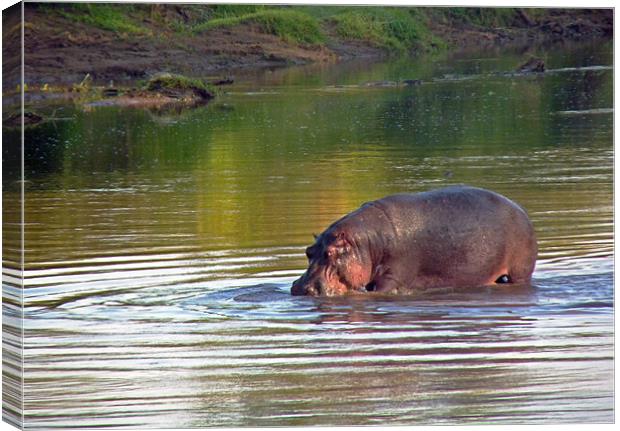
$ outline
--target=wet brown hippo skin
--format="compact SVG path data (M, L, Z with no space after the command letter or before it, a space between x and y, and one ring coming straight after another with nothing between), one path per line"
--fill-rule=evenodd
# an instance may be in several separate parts
M309 268L292 286L292 295L324 295L331 296L372 291L383 293L406 294L418 289L441 287L469 287L490 285L500 283L529 284L536 260L537 246L533 227L525 211L512 201L494 192L467 186L453 186L422 193L393 195L368 203L329 226L306 251L309 261Z

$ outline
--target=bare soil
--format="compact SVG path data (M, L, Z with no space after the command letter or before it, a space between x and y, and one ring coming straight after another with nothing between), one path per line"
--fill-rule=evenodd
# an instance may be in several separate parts
M466 23L448 25L440 22L433 22L429 23L432 32L441 36L452 47L487 46L500 46L506 44L541 41L578 40L593 38L613 38L613 11L609 9L552 9L547 16L539 20L529 16L525 11L521 10L519 17L510 27L498 27L494 28L482 27Z

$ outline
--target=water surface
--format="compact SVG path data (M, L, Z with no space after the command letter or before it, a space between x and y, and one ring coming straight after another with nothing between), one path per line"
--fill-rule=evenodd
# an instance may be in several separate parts
M489 52L428 59L406 59L374 64L355 63L266 71L242 78L212 104L193 110L171 112L63 105L48 108L60 119L26 130L25 405L27 427L170 427L245 426L596 423L613 421L613 116L611 43L539 48L550 72L540 75L510 74L526 54ZM532 288L445 292L427 296L372 300L365 297L324 299L290 297L290 283L305 270L304 247L334 220L363 203L395 192L416 192L460 182L493 189L520 203L530 214L538 235L540 254ZM12 258L19 245L17 225L8 223L4 235L4 301L20 295L12 286L19 265ZM4 220L18 220L16 170L4 168ZM422 79L424 84L403 89L359 85L374 80Z

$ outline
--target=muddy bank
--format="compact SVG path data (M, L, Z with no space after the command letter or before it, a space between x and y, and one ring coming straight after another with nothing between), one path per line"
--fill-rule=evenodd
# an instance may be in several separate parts
M467 22L455 23L447 23L439 21L432 21L428 23L434 33L439 35L451 46L457 48L466 48L474 46L498 46L517 43L521 44L546 42L573 41L597 38L613 38L613 11L609 9L549 9L545 15L538 17L528 14L526 10L518 9L512 25L508 26L490 27L477 26Z
M67 87L51 87L44 83L44 90L27 91L25 100L27 109L23 112L23 126L32 126L48 120L52 120L54 116L45 115L29 110L31 106L35 105L39 108L45 106L42 102L57 99L70 100L80 106L83 110L88 111L101 106L114 106L140 108L163 112L187 109L204 105L214 98L220 92L219 87L234 83L231 77L209 83L197 78L190 78L180 75L165 73L159 73L150 78L145 84L139 87L127 87L119 88L110 86L106 87L92 86L92 77L88 73L80 84ZM2 123L3 127L15 128L22 126L22 116L19 94L14 94L4 99L15 99L11 102L4 100L5 108ZM32 98L33 94L38 97Z
M187 20L187 11L181 6L164 7L158 19L145 17L140 24L147 30L144 34L121 33L102 29L83 22L76 22L50 10L27 3L25 13L25 79L31 89L39 89L46 85L70 85L83 79L89 73L97 85L115 85L146 78L162 71L205 77L228 75L252 68L273 67L320 62L331 62L362 58L379 58L390 54L388 50L363 40L350 40L339 37L337 32L327 26L323 30L327 36L325 43L318 45L292 43L272 34L265 34L257 26L249 24L213 29L200 34L173 31L171 26L161 26L161 15L169 22ZM550 11L540 18L533 17L524 12L519 13L509 27L486 27L466 22L450 21L429 18L427 25L435 37L444 41L450 49L461 49L473 46L487 45L492 46L562 39L576 40L597 37L611 37L613 32L613 16L611 10L566 10ZM15 60L20 36L19 16L10 13L5 16L3 55L4 60L3 83L4 92L15 90L19 80L19 62Z

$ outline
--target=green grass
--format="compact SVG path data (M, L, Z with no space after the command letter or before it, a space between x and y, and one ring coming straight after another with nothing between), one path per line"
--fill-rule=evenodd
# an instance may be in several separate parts
M253 5L233 4L229 5L223 4L213 5L210 9L210 18L213 19L234 18L260 12L265 10L267 6L261 5Z
M209 20L194 27L193 32L198 33L217 28L232 27L243 24L255 24L265 33L277 35L288 42L308 44L322 44L327 40L323 28L335 24L338 37L351 40L363 40L392 51L403 52L407 50L441 45L441 41L431 35L424 22L424 15L416 8L380 7L312 6L288 6L236 5L216 5L211 11Z
M159 32L143 22L157 23L157 28L171 31L180 36L189 36L220 28L228 28L240 25L250 25L264 33L276 35L291 44L321 45L327 42L329 33L341 39L363 41L390 51L401 54L412 51L432 51L446 48L446 44L429 30L428 22L439 22L447 26L455 23L494 28L512 26L519 22L516 8L486 8L464 7L427 8L415 7L305 6L235 5L218 4L214 5L182 5L183 14L176 13L175 9L145 5L86 3L69 4L50 4L45 6L72 20L122 34L156 36ZM527 9L528 14L535 16L546 13L544 9Z
M134 11L134 6L130 5L90 3L78 3L67 5L59 5L66 6L57 9L61 15L74 21L85 23L101 29L113 31L119 33L142 34L150 34L151 31L139 25L130 18L130 13Z
M314 45L324 43L325 37L317 20L302 12L288 9L264 9L259 11L237 16L233 15L223 18L215 18L194 27L194 32L199 33L217 28L232 27L242 24L255 24L265 33L275 35L288 42Z
M510 26L514 22L516 15L516 8L501 8L451 7L449 8L438 8L433 11L434 15L440 17L445 21L450 22L450 21L462 23L467 23L479 26L496 28Z
M433 38L425 24L423 16L418 9L410 8L382 7L357 7L341 12L325 19L336 24L336 31L339 37L351 40L364 40L388 49L399 52L415 49L425 49L430 45L438 45L439 41Z
M201 79L195 78L191 78L176 74L163 73L155 76L150 79L145 83L144 88L151 91L158 91L163 89L178 90L201 90L213 93L215 92L214 88Z

